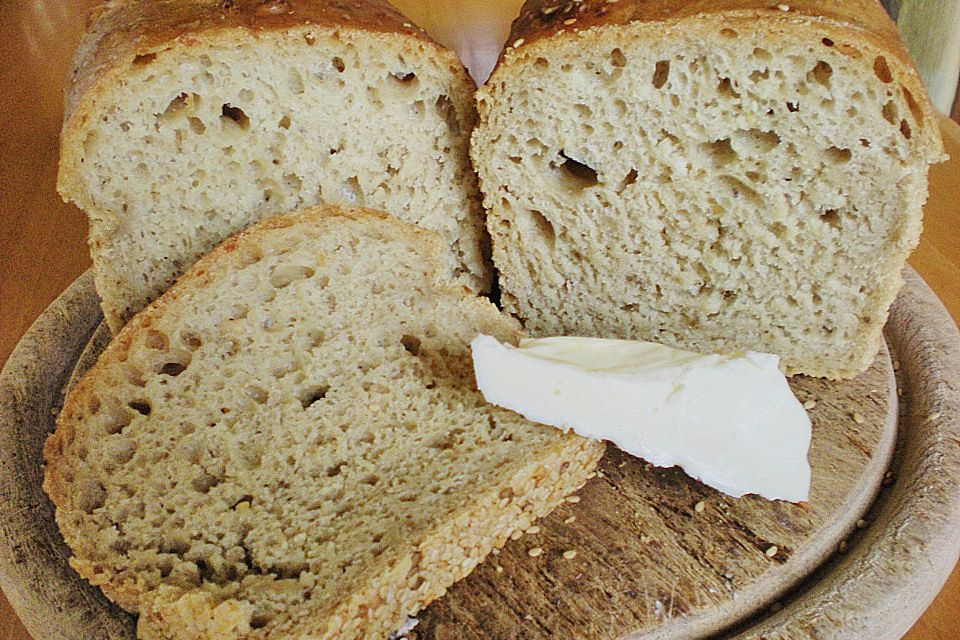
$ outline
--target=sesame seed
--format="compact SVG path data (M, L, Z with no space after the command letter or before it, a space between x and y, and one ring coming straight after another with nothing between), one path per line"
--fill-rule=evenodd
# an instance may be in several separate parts
M540 527L535 525L530 527L529 527L526 532L526 533L531 534L536 534L540 532Z
M576 520L576 516L572 515L565 519L564 523L566 524L570 524L574 522Z
M563 21L564 26L565 25L571 25L575 23L577 21L576 18L569 18Z
M518 38L518 39L514 41L512 45L515 49L519 47L525 42L525 38Z
M587 479L592 479L596 477L597 477L597 472L590 472L592 473L588 474Z
M936 412L931 414L928 416L928 421L935 421L942 417L942 413L940 412Z
M618 464L618 468L622 468L626 466L627 462L625 461L623 461Z
M780 11L786 12L790 10L789 6L785 4L778 4L777 7Z
M550 6L552 7L547 7L541 10L541 11L544 16L548 16L555 12L559 9L559 6Z
M817 401L812 399L806 401L803 405L804 409L809 410L810 410L814 409L817 405Z
M695 505L694 510L697 513L703 513L706 507L706 506L704 501L700 501Z
M565 552L561 555L565 559L572 559L576 557L578 551L570 549L572 550L563 551Z
M858 529L862 529L866 527L867 523L867 521L863 519L858 519L856 522L856 526Z
M779 550L777 546L776 545L772 545L766 550L765 554L768 558L772 558L776 556Z
M572 504L579 503L581 499L580 496L574 495L566 497L565 501Z
M543 552L543 549L539 547L536 547L529 549L527 553L531 557L536 557L540 556Z
M644 534L641 534L640 541L644 544L648 543L651 539L650 537Z
M521 536L522 538L523 532L518 529L513 531L510 535L510 539L513 540L518 540Z
M498 548L494 548L491 553L494 555L499 555L500 553L500 549Z
M894 370L895 371L899 371L901 367L901 363L898 359L894 358L892 362L892 366Z
M853 417L854 422L857 424L864 424L865 420L865 418L859 413L854 413L852 417Z
M848 547L848 543L846 540L842 540L839 544L838 550L842 553L846 551Z
M502 573L503 573L503 567L499 565L497 565L495 569L497 574Z
M404 22L403 25L403 26L407 28L411 28L412 26L412 24L408 22Z

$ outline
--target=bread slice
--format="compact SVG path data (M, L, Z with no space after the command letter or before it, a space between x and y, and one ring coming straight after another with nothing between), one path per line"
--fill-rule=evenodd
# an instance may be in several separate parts
M438 232L445 243L443 270L477 292L488 291L491 275L480 197L468 155L469 135L475 121L474 84L454 54L436 44L382 0L175 0L106 2L79 48L67 98L58 185L62 197L79 205L89 216L91 253L105 316L114 331L213 246L261 217L319 203L341 203L376 208Z
M46 449L45 489L55 504L57 521L74 555L71 566L123 608L139 614L138 636L147 639L307 638L382 638L468 572L515 530L550 512L567 494L582 485L602 453L604 445L526 421L517 414L486 404L475 386L468 342L480 332L515 342L519 327L490 303L446 282L442 267L443 242L435 235L368 210L320 208L270 219L227 241L196 264L173 288L136 317L119 334L69 395Z
M479 93L480 121L473 137L472 155L481 180L505 308L520 317L533 335L567 334L647 339L702 352L756 350L779 354L787 371L841 379L865 370L876 353L889 307L901 283L900 272L921 231L921 208L926 199L928 165L944 157L931 105L892 24L876 0L839 2L734 0L707 4L684 0L560 3L527 1L493 77Z

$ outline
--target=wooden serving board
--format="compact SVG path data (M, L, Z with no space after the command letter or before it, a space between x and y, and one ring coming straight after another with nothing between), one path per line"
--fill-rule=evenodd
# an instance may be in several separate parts
M951 320L922 281L911 272L886 329L891 352L900 360L903 394L897 414L897 387L890 353L884 349L864 376L840 383L798 377L791 382L801 401L813 400L812 501L804 505L724 497L672 469L656 469L611 448L597 475L569 502L482 564L474 573L421 613L416 639L478 638L701 638L735 625L748 636L765 625L789 629L783 636L764 631L762 637L818 638L821 624L828 624L835 637L899 637L888 632L913 622L946 577L960 546L960 429L955 381L960 367L960 341ZM89 273L74 284L37 322L8 361L0 381L0 582L36 638L132 638L133 621L80 579L67 565L68 552L52 520L52 509L41 490L40 450L72 372L89 364L102 347L105 338ZM895 441L900 443L896 482L875 501L878 488L895 478L886 472Z

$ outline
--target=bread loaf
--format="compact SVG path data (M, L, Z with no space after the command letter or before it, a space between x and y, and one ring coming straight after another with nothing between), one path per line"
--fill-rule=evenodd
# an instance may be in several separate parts
M114 331L217 243L260 217L323 202L371 206L438 232L446 243L443 270L477 292L489 289L488 247L476 179L468 160L468 138L475 121L472 81L454 54L434 43L382 0L128 0L103 4L79 50L68 91L58 186L63 197L85 209L90 221L90 245L105 316Z
M755 350L779 354L788 372L840 378L863 371L875 356L889 307L901 283L900 271L919 238L929 165L943 158L942 145L928 98L892 24L876 0L848 0L843 2L732 0L704 3L684 0L563 2L528 0L496 70L479 95L480 122L473 136L472 155L480 176L505 308L520 317L533 335L565 334L647 339L702 352Z
M128 323L70 394L45 449L45 488L56 506L56 519L73 554L72 567L120 606L139 615L138 636L145 639L222 640L233 638L382 638L468 572L516 529L549 512L569 493L584 483L604 445L526 421L517 414L485 403L474 382L468 342L480 332L515 342L519 327L490 304L447 282L441 260L446 246L433 234L370 211L327 208L279 216L232 238L197 263L174 287Z

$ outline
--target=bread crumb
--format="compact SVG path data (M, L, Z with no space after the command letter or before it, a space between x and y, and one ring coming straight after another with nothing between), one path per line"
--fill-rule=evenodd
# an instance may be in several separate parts
M527 553L531 557L536 557L540 556L543 552L543 549L539 547L536 547L529 549Z
M498 574L503 572L504 571L502 566L498 565L496 565L495 569Z

